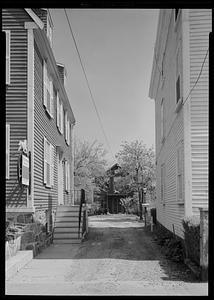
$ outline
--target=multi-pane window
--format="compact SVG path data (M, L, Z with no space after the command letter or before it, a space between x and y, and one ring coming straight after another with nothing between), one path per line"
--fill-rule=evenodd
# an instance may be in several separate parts
M8 124L6 124L6 179L9 179L9 168L10 152L10 125Z
M176 103L178 103L181 98L181 50L179 46L176 56Z
M6 35L6 84L10 84L10 31L8 30L5 31Z
M180 201L184 200L183 199L183 180L182 163L182 147L180 144L179 147L177 149L177 199Z
M46 186L47 187L53 187L54 183L54 147L44 136L44 183Z
M161 167L161 202L165 203L165 164L162 164Z
M164 97L161 102L161 140L162 142L165 136L165 104Z
M54 95L53 88L53 82L49 74L48 75L47 64L45 60L43 62L43 103L49 115L53 118L54 112L54 102L53 93Z

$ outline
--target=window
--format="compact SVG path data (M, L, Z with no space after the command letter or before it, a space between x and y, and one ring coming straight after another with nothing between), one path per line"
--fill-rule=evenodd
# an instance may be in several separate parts
M162 201L165 205L165 164L162 164L161 167L161 203Z
M162 143L164 141L165 133L165 102L163 97L161 104L161 139Z
M53 187L54 183L54 147L44 136L44 183L46 186L47 187Z
M49 40L51 46L52 48L52 29L50 16L48 14L47 19L47 36Z
M53 82L51 78L48 73L47 68L47 64L45 60L44 59L43 66L43 103L49 115L53 118L54 104L53 93L54 95L53 88Z
M68 122L67 111L65 111L65 120L64 118L65 122L65 139L67 143L67 136L68 132L67 125Z
M67 160L66 162L65 160L65 189L68 193L70 190L70 165Z
M178 103L181 98L181 50L179 46L176 56L176 103Z
M182 147L180 144L179 147L177 149L177 197L178 201L182 201L183 199L183 175L181 174L183 174L182 170L183 172L182 163Z
M8 124L6 124L6 179L9 179L9 169L10 153L10 125Z
M5 31L6 35L6 84L10 84L10 31L8 30Z

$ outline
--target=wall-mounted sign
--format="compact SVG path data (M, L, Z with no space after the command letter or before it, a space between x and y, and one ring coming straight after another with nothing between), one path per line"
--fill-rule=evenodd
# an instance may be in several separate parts
M27 156L23 155L22 156L22 184L28 186L29 186L29 158Z

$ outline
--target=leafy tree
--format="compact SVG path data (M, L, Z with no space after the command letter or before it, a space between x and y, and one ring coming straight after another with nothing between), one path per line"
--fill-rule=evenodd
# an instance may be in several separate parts
M124 198L122 198L120 199L120 203L124 209L126 214L128 213L128 210L131 205L132 205L133 199L134 198L128 197Z
M139 196L139 203L140 217L142 220L142 207L141 188L146 187L148 192L152 193L154 190L154 185L153 183L155 179L155 155L153 147L147 148L145 144L141 141L136 140L129 143L126 141L121 144L122 149L115 155L118 160L118 162L122 169L124 175L121 181L117 181L117 184L125 183L124 187L129 189L131 191L138 192Z
M105 169L107 162L105 159L106 151L102 144L98 144L96 140L91 144L86 141L81 141L75 138L74 143L74 185L76 190L82 188L87 191L91 191L93 189L99 189L99 185L97 185L96 178L104 176L106 171Z

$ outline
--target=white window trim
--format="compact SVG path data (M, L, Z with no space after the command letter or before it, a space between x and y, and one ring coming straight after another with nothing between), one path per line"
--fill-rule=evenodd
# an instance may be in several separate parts
M162 202L165 206L165 180L166 174L165 163L161 164L161 204Z
M58 129L60 129L60 108L59 95L57 91L57 114L56 118L57 124Z
M64 113L63 104L61 101L60 106L61 120L60 128L61 126L60 131L63 135L64 131Z
M65 190L68 194L70 191L70 165L66 159L65 164Z
M166 99L162 98L161 103L161 143L164 143L165 139L165 100Z
M11 79L10 76L11 71L10 70L11 51L11 31L9 30L4 30L4 31L6 34L6 70L5 70L6 72L5 77L6 75L5 80L6 78L6 84L9 85L11 83L10 80Z
M44 152L43 159L44 171L43 175L44 183L47 188L50 188L54 186L54 147L44 136ZM49 176L50 180L48 184L47 179L47 163L49 166L49 172L50 172ZM48 158L47 156L47 144L49 145L49 149Z
M45 107L46 111L51 118L54 118L54 98L53 93L54 95L53 86L53 82L48 73L47 66L47 64L45 60L43 60L43 103ZM47 100L47 91L49 92L50 96L50 107L48 107Z
M183 197L184 197L183 175L183 171L182 154L182 144L181 142L177 145L176 156L176 188L177 200L179 203L183 203L184 201ZM181 176L181 191L182 197L180 198L178 178Z
M9 179L10 163L10 125L8 124L6 124L6 179Z
M68 121L67 110L65 113L65 138L67 144L68 134Z
M175 109L175 113L178 113L180 110L182 106L183 101L182 92L182 88L181 81L182 83L181 76L182 76L181 73L182 73L180 69L181 68L180 64L182 63L181 60L181 46L179 45L176 52L176 57L175 62L176 60L176 64L175 69L176 67L175 74L175 101L176 105ZM177 82L179 76L180 78L180 97L177 102ZM178 57L180 51L180 59L179 61Z

